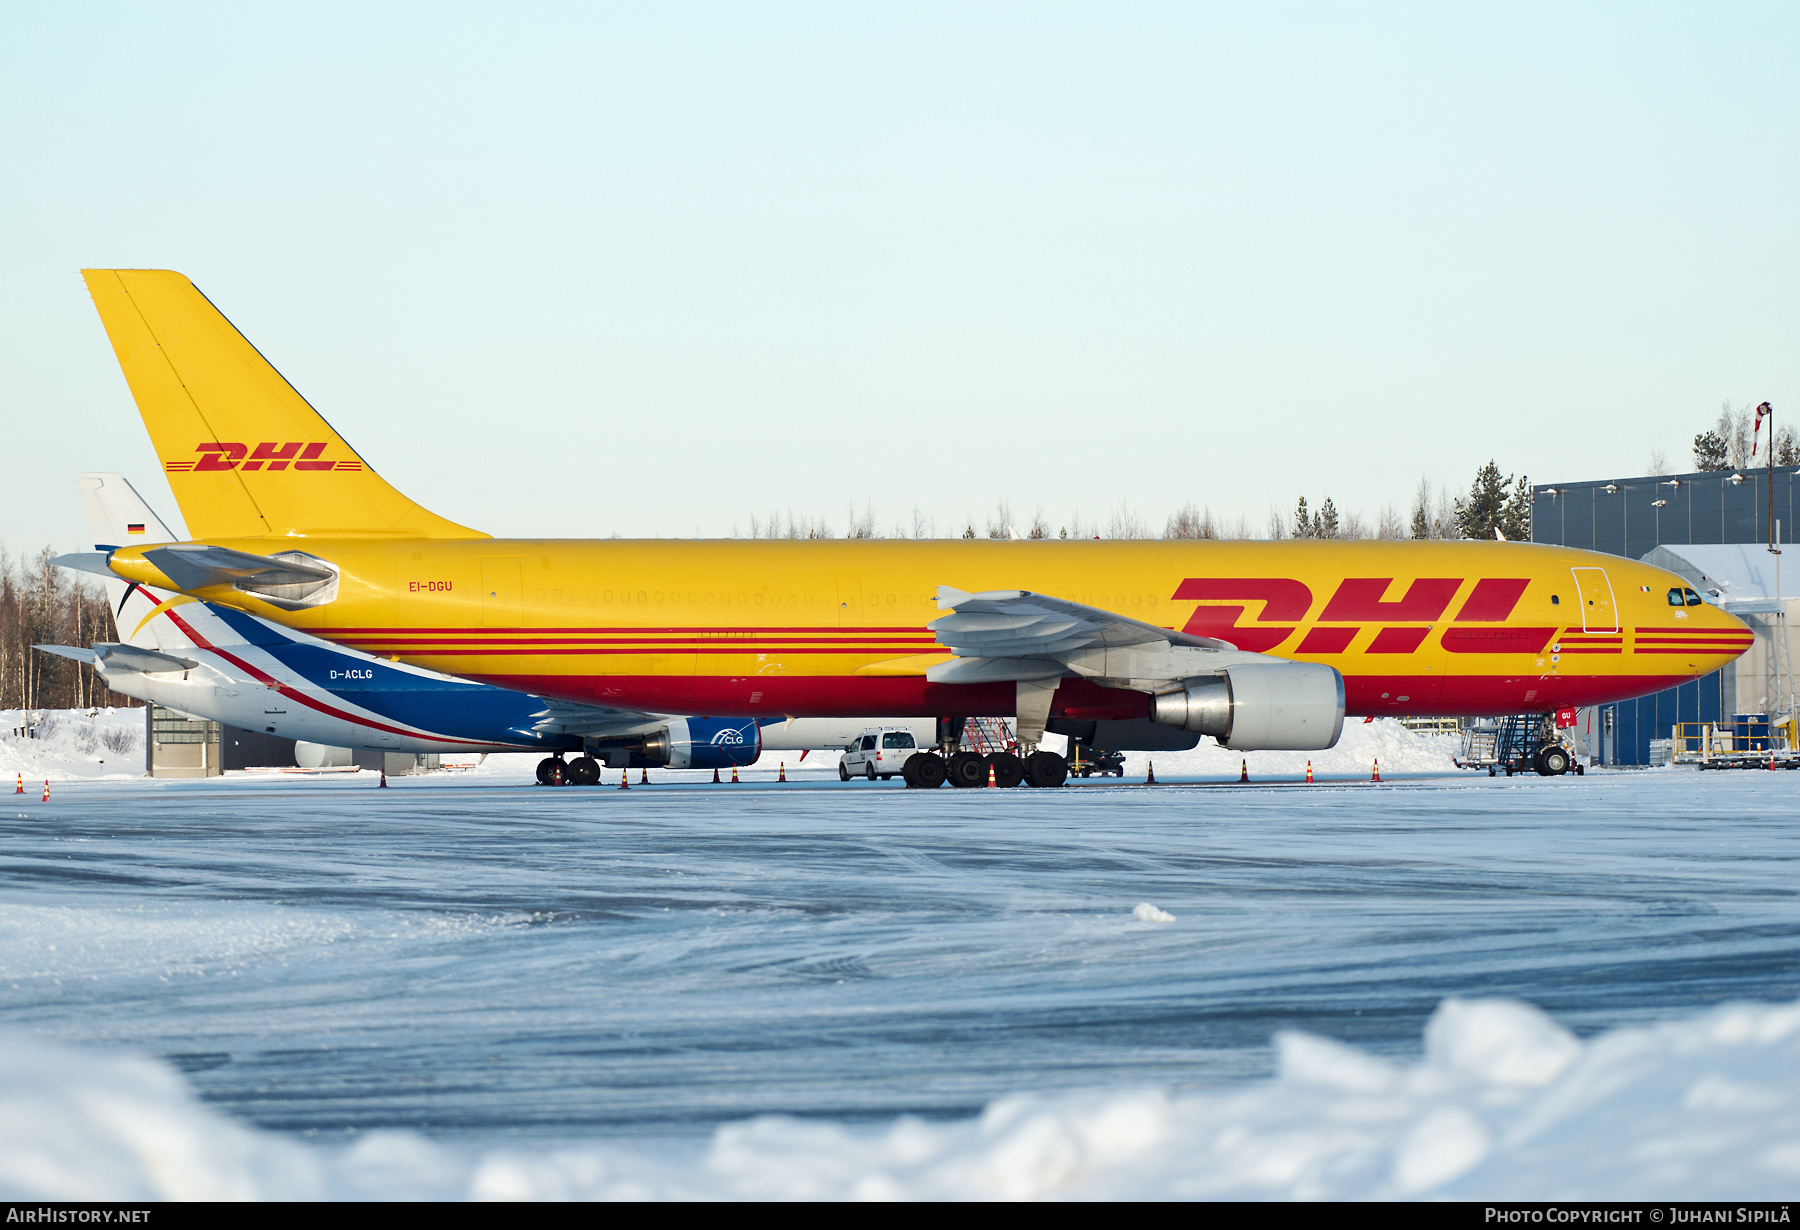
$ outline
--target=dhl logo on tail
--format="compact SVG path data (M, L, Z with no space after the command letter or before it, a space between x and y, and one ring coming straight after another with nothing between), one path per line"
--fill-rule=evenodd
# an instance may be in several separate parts
M165 461L166 472L221 472L236 469L247 472L260 470L281 471L291 467L298 471L361 471L362 462L320 459L328 444L324 442L257 443L253 452L240 442L212 442L197 444L194 451L203 455L196 461Z

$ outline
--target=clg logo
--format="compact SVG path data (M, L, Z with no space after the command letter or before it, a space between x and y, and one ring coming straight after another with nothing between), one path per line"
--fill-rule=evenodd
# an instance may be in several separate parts
M245 472L261 470L280 471L291 467L298 471L362 471L361 460L345 461L324 460L320 457L328 445L322 442L259 443L251 450L240 442L199 443L194 451L202 455L197 461L165 461L165 470L172 473L191 472L222 472L237 469Z
M710 741L712 746L740 746L746 743L743 730L739 728L728 728L716 732Z

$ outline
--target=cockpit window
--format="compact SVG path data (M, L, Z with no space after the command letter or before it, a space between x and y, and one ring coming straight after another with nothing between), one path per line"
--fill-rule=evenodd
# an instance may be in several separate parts
M1697 606L1702 604L1703 600L1699 594L1690 588L1683 591L1685 595L1685 602L1687 606Z
M1667 592L1667 603L1672 606L1680 607L1685 605L1685 594L1692 591L1686 591L1680 588L1670 588Z

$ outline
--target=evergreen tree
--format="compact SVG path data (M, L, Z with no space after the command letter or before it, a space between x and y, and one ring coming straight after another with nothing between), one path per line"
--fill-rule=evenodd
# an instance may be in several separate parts
M1717 432L1709 430L1698 434L1694 439L1693 452L1695 466L1697 470L1704 472L1722 471L1730 468L1727 462L1727 443Z
M1493 540L1496 527L1502 528L1512 477L1502 478L1494 461L1490 461L1479 470L1471 487L1468 499L1456 501L1456 518L1458 531L1464 539Z
M1302 494L1298 501L1294 522L1293 538L1300 539L1314 537L1313 524L1309 517L1306 499Z
M1320 509L1315 524L1315 537L1325 539L1334 539L1338 537L1339 527L1339 519L1332 499L1327 497Z
M1775 449L1776 464L1782 466L1800 465L1800 438L1796 438L1794 427L1783 427L1776 438Z
M1531 498L1527 476L1520 476L1514 484L1512 495L1508 500L1500 518L1499 527L1507 541L1522 542L1531 541Z
M1431 538L1430 501L1430 491L1428 482L1422 476L1415 499L1410 528L1410 537L1415 540L1426 540Z

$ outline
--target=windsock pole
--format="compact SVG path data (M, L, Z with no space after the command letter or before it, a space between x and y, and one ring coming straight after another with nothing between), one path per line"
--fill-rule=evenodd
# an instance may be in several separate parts
M1371 782L1378 783L1381 781L1379 770L1379 762L1377 757L1373 762L1373 768Z
M1240 783L1247 783L1250 781L1247 771L1247 757L1241 760Z
M1306 765L1305 783L1313 785L1314 781L1313 767L1309 758Z

